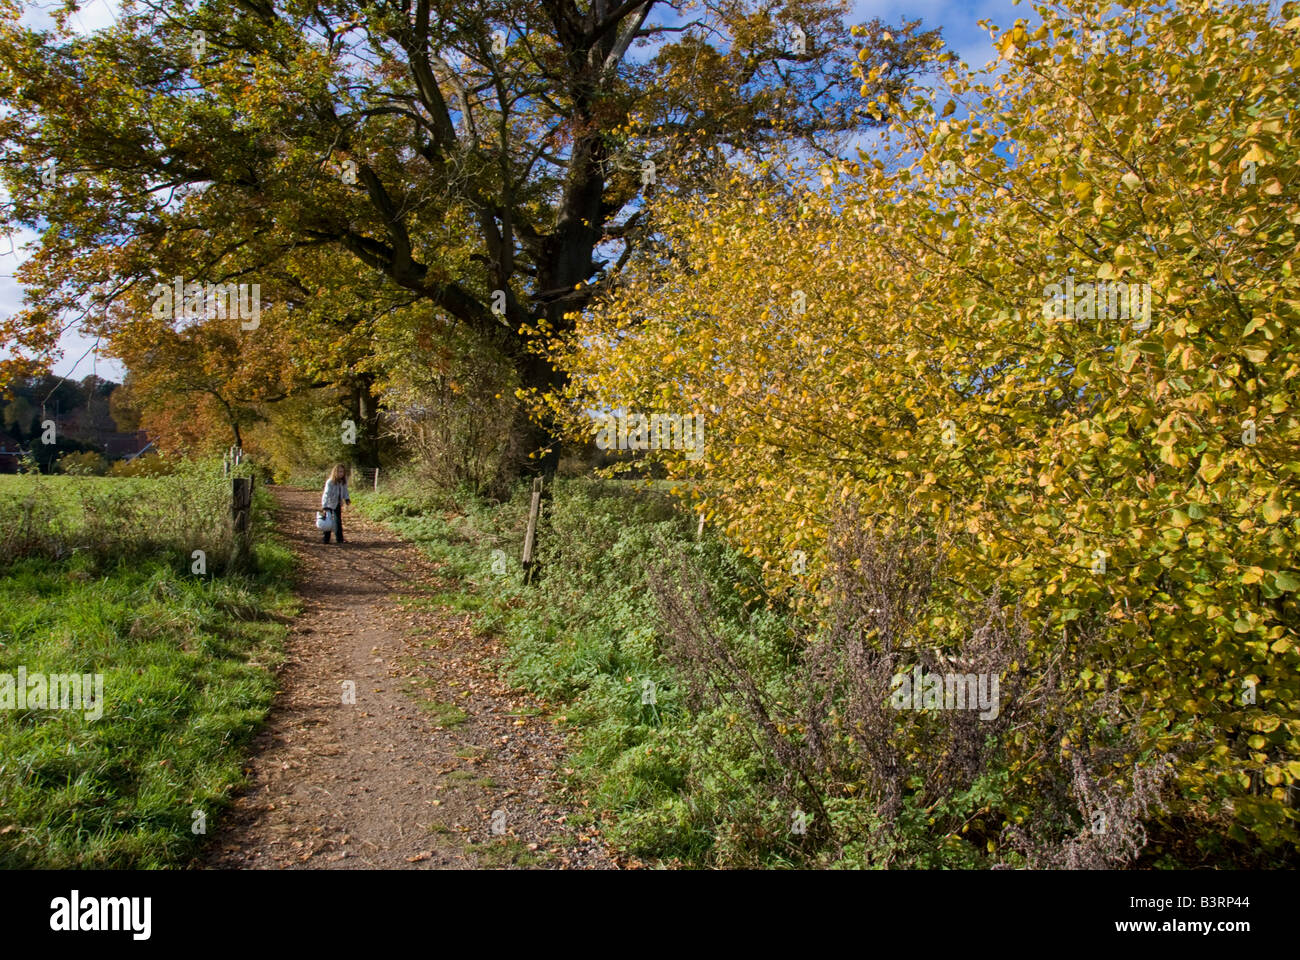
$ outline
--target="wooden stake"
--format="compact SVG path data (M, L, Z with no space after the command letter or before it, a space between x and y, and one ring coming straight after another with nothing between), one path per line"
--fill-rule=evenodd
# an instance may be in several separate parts
M523 549L522 562L525 573L525 583L530 579L534 563L536 539L541 503L543 482L541 477L533 479L530 507Z
M250 528L250 522L252 491L252 478L243 478L237 477L232 480L232 514L234 529L237 534L247 534Z
M234 534L231 562L232 567L238 569L246 565L251 551L251 507L253 487L253 479L246 477L234 477L232 481L232 523Z

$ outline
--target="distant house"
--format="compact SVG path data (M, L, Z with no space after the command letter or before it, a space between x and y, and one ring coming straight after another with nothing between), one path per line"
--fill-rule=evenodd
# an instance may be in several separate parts
M115 433L104 437L105 453L110 460L133 459L141 453L151 444L146 431L141 430L128 433Z
M133 454L129 455L125 458L128 461L132 461L142 456L153 448L155 456L158 455L158 451L154 447L154 443L151 439L141 448Z
M84 410L77 410L67 415L56 415L55 419L59 435L88 445L103 453L108 460L113 461L132 458L140 453L150 442L146 432L142 430L130 431L118 431L111 418Z
M21 458L24 453L18 442L6 433L0 432L0 473L18 473Z

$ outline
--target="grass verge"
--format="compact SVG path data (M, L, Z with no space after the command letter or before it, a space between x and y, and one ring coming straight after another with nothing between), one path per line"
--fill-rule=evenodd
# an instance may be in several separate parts
M0 868L159 868L186 864L215 826L232 789L240 784L247 744L271 704L286 623L296 610L291 590L293 553L270 537L266 493L261 492L254 570L239 574L196 576L187 554L167 549L108 560L81 551L62 558L30 556L11 563L0 577L0 675L102 674L103 715L39 705L0 710Z
M718 846L716 824L729 800L746 796L756 762L748 752L721 750L714 734L727 718L686 711L679 679L662 655L657 612L647 587L647 567L682 549L734 598L737 581L757 582L744 562L712 538L694 539L694 525L661 490L631 482L558 481L539 548L544 574L536 584L525 588L519 560L527 505L526 491L504 504L490 504L467 497L436 499L394 482L387 493L357 495L358 509L423 548L447 579L445 589L425 602L475 614L478 629L505 637L508 647L507 678L543 699L552 717L573 733L570 787L591 801L586 816L602 820L604 834L628 857L666 865L710 866L731 860ZM755 659L769 664L775 679L788 629L776 616L761 613L746 619L746 630L757 630Z

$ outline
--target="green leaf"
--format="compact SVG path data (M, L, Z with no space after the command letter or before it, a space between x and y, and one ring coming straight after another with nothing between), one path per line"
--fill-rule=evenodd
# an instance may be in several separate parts
M1290 572L1284 571L1273 574L1273 584L1280 590L1290 592L1300 590L1300 579Z

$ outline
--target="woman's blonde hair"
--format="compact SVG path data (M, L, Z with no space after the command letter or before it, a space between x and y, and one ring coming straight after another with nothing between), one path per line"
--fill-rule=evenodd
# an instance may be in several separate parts
M331 469L328 479L338 483L345 483L347 478L347 468L345 464L337 463Z

